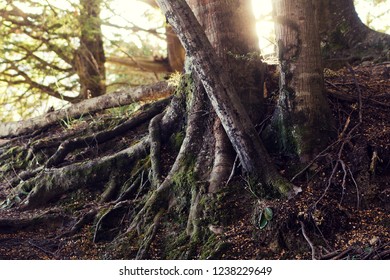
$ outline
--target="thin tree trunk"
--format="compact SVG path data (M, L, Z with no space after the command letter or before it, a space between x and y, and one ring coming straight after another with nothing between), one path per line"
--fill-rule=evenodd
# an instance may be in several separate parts
M103 46L102 33L100 19L100 10L101 0L80 0L81 8L80 23L81 29L80 46L75 55L75 59L74 63L76 71L80 79L80 95L85 99L98 96L105 94L106 89L105 78L105 55Z
M177 36L173 31L171 27L172 26L167 25L166 28L167 44L168 60L170 68L170 71L174 72L176 71L180 72L183 70L184 66L185 55L185 51L180 42L180 41Z

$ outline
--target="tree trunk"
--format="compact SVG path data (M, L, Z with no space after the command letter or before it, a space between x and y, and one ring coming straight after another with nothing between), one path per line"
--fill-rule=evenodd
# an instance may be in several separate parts
M321 38L323 42L323 49L325 58L338 59L367 59L379 56L382 56L382 59L389 59L388 53L390 46L390 35L375 31L366 26L360 19L355 9L353 0L322 0L316 2L319 18L319 27L321 34Z
M170 71L174 72L176 71L180 72L183 70L185 57L185 51L180 42L180 41L177 36L173 31L171 26L167 25L166 29L168 60L170 68Z
M101 0L80 0L81 9L80 22L81 32L80 45L75 55L74 66L80 80L80 95L85 99L104 95L106 90L105 77L105 55L103 45L100 16L100 10Z
M314 7L310 1L300 0L296 1L282 0L274 0L274 12L280 64L280 87L279 98L272 122L272 128L276 134L273 141L277 144L280 150L287 154L298 155L303 163L308 161L326 145L331 131L331 114L323 90L323 72L320 49L320 41L315 16L313 12Z
M188 6L184 1L176 1L170 2L162 0L158 2L166 17L171 24L178 35L187 52L187 55L191 60L194 70L202 83L204 88L219 119L241 161L242 166L245 172L250 175L261 179L265 184L273 186L283 195L290 196L294 194L293 186L285 179L279 175L260 138L246 110L239 99L227 69L215 52L194 15ZM237 10L246 1L237 1ZM210 1L208 6L216 5L219 1ZM231 18L231 14L227 14L226 19Z
M248 110L249 115L254 123L259 123L263 112L263 64L259 58L260 54L258 46L258 40L254 28L255 24L255 20L251 12L251 5L250 1L239 1L232 5L226 5L226 3L219 1L209 1L207 6L203 5L204 3L198 0L189 0L188 3L205 32L218 57L222 60L224 65L230 74L233 85L241 101ZM233 162L233 149L219 119L213 112L210 116L211 123L215 123L211 128L210 135L214 136L214 160L209 182L209 191L215 192L221 187L221 183L227 179L231 171ZM240 31L246 30L245 34ZM204 154L210 154L210 151Z

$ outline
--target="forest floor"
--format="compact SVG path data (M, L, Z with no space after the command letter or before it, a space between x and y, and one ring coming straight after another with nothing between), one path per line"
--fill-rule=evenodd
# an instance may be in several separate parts
M253 225L253 209L256 203L250 192L238 190L223 200L221 207L233 210L232 220L222 227L214 230L217 238L229 246L211 258L226 259L310 259L314 258L329 259L390 259L390 63L359 66L351 68L347 67L337 71L325 69L325 85L333 112L339 137L311 163L307 166L298 166L288 159L275 157L280 171L302 188L302 193L288 201L283 200L261 201L273 209L275 218L271 223L279 223L279 234L283 236L282 246L267 242L269 235L274 233L271 225L263 230ZM75 217L88 217L88 213L99 207L93 191L85 190L77 195L64 195L61 199L61 203L54 203L37 210L21 210L17 207L0 210L0 259L107 259L110 242L94 242L95 222L89 221L76 232L70 232L76 221ZM146 129L141 127L125 136L121 136L99 148L99 153L108 155L129 144L132 137ZM163 254L159 245L166 233L161 229L151 245L149 259L159 259ZM45 138L55 138L64 133L64 128L59 126L48 131L38 137ZM69 128L76 134L90 124L88 118ZM0 185L0 200L4 199L9 193L3 181ZM94 151L87 150L81 155L76 155L67 161L77 160ZM15 142L21 146L28 142L29 138L24 138ZM269 93L268 100L272 104L274 96ZM271 84L268 93L276 89ZM137 250L130 245L128 251ZM8 141L2 140L0 147Z

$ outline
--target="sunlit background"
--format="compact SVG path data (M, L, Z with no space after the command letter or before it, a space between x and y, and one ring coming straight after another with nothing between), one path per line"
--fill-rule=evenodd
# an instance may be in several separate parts
M161 57L166 57L166 43L164 37L164 27L165 19L159 10L152 8L148 5L140 1L134 0L109 0L102 8L101 17L105 23L102 27L105 43L105 50L107 56L113 55L127 57L152 57L156 56ZM256 27L259 39L259 44L263 56L267 59L272 60L275 55L275 44L274 25L272 21L272 4L271 0L252 0L253 4L253 11L257 22ZM390 0L355 0L356 9L362 21L372 28L382 32L390 33ZM135 85L139 84L152 82L158 79L157 75L132 74L123 77L128 82ZM34 116L42 114L52 105L59 109L67 104L51 97L42 105L36 107L30 116ZM20 120L23 116L10 104L5 104L3 112L8 111L8 120ZM107 79L108 83L113 83L121 79L117 67L116 72L112 71L112 66L107 64ZM72 1L63 1L45 0L59 8L72 11L76 8L71 5ZM20 8L31 13L40 13L40 10L35 10L21 1ZM0 84L0 92L9 92L13 89L6 88ZM128 71L123 67L123 72ZM109 87L108 92L113 91ZM149 30L153 30L153 35Z
M158 27L161 23L162 15L157 11L152 9L146 4L138 1L118 0L113 0L111 8L120 16L116 17L118 25L130 22L145 29ZM257 21L256 28L259 39L259 43L263 56L269 56L274 55L275 51L274 34L274 24L272 20L272 0L252 0L253 12ZM359 16L365 24L376 30L390 34L390 0L383 1L367 0L355 0L355 6ZM129 36L129 40L141 47L142 45L140 38ZM105 27L104 31L107 36L112 33L112 29ZM156 51L164 50L165 45L160 42Z

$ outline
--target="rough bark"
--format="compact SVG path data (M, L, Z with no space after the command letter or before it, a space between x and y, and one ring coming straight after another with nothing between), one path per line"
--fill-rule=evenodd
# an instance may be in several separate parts
M110 108L122 106L137 102L148 102L169 96L173 91L173 87L164 82L160 82L153 85L127 89L121 89L111 94L98 97L75 104L68 108L48 113L43 116L30 119L24 121L5 123L0 123L0 137L13 137L33 132L49 126L63 119L70 119L78 117L82 115L91 113Z
M200 24L204 28L206 35L217 55L221 60L229 73L236 92L247 111L254 124L258 124L264 114L263 93L263 87L264 65L261 60L260 51L258 44L258 38L255 30L256 22L252 12L252 6L251 1L245 0L240 0L229 3L213 0L206 1L192 0L187 0L188 3Z
M241 101L248 110L249 115L254 123L258 123L263 112L262 87L263 70L259 54L258 41L254 28L255 24L255 20L252 14L251 9L250 1L238 1L234 4L230 5L220 1L208 1L206 6L202 1L194 0L189 0L188 3L205 32L205 33L217 55L223 62L229 73L235 89L238 94ZM214 112L209 115L209 120L215 124L209 126L213 149L203 153L214 154L212 171L210 172L209 185L208 189L211 193L216 192L224 185L223 182L227 180L231 172L233 163L234 154L233 149L219 119ZM246 30L245 34L240 31Z
M277 144L280 150L287 154L300 156L301 161L306 162L322 150L328 141L331 130L331 117L330 110L325 97L323 87L323 71L321 59L320 42L316 21L313 11L314 7L310 1L300 1L276 0L274 6L276 33L280 64L280 89L278 103L272 121L271 130L275 133L272 145Z

